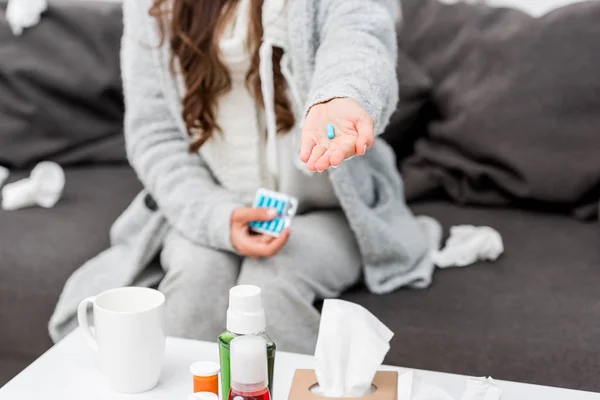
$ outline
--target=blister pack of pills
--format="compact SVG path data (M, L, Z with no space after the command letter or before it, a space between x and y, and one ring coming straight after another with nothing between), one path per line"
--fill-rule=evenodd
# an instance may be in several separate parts
M249 224L251 230L255 232L275 237L278 237L285 229L291 225L291 222L297 211L298 202L296 198L280 193L263 189L258 189L253 205L255 207L277 209L278 215L274 220L262 222L260 221L254 221Z

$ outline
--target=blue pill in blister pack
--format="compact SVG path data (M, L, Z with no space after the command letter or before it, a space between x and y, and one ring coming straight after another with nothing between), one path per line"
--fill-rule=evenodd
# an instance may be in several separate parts
M254 207L263 208L271 208L277 210L278 216L271 221L254 221L249 224L250 228L255 232L277 237L282 233L284 229L290 226L291 222L297 211L297 199L291 196L276 192L260 188L257 192L254 203Z

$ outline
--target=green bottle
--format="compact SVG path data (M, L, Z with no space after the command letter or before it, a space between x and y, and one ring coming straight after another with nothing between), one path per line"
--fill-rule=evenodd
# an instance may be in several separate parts
M273 393L273 378L276 348L275 344L269 337L266 332L266 326L265 313L262 306L261 291L260 287L249 285L241 285L231 288L229 295L229 307L227 311L227 329L218 336L219 351L221 368L221 392L224 399L228 396L230 389L230 344L233 339L239 336L252 335L260 336L266 341L267 345L266 351L267 355L269 387L270 392Z

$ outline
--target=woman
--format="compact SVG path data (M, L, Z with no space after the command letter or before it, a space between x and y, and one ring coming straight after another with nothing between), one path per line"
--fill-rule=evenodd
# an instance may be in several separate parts
M55 340L72 327L74 306L83 296L111 287L139 283L146 266L159 251L164 277L158 286L167 296L167 324L170 335L211 340L225 327L228 289L237 284L253 284L262 287L270 334L282 350L312 353L318 332L319 313L313 306L314 300L337 296L362 278L373 292L383 293L404 285L426 285L432 268L425 256L426 242L422 229L403 202L402 188L391 150L373 135L382 131L397 101L395 21L395 0L125 0L122 63L126 110L125 131L129 159L146 189L116 223L111 236L113 247L83 267L69 280L50 326ZM250 208L256 190L262 186L298 197L300 214L293 220L292 228L276 239L248 232L249 221L273 219L270 210ZM335 125L335 138L327 139L327 124Z

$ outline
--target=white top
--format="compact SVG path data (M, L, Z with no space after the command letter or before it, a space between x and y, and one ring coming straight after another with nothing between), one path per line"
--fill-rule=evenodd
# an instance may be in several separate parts
M192 391L188 368L190 364L199 359L219 362L218 344L174 338L167 338L165 363L159 384L154 390L133 396L114 394L104 380L99 368L98 355L89 347L80 331L76 330L30 366L16 378L0 389L0 399L7 400L40 399L49 400L79 400L83 399L104 400L148 400L187 399ZM502 400L542 399L547 400L600 400L600 394L504 381L495 381L503 392ZM314 359L310 356L289 353L278 351L275 365L273 398L283 400L288 398L294 372L298 368L314 368ZM417 375L427 382L437 385L458 400L463 391L466 380L465 376L436 372L417 370ZM382 369L395 370L402 374L410 371L404 368L383 366Z
M250 11L250 0L242 0L220 40L221 59L230 72L232 89L219 100L217 121L224 134L215 133L200 149L200 153L222 185L238 195L243 202L249 205L254 199L257 189L262 188L279 191L298 198L301 210L314 207L331 208L340 205L326 173L311 174L299 161L299 143L295 143L292 132L277 134L274 108L272 50L274 46L286 49L287 39L285 0L265 0L263 6L263 43L260 50L260 64L261 88L265 104L264 109L258 105L246 86L246 75L250 67L252 55L247 47ZM289 67L289 60L284 56L281 67L289 87L288 93L297 122L302 119L299 102L296 98L292 73Z
M251 64L251 57L246 46L248 35L249 13L249 1L245 0L239 4L236 14L221 38L220 47L222 61L228 69L231 77L231 90L219 99L217 121L224 134L216 132L200 149L201 155L210 166L216 177L224 187L238 194L244 202L251 203L258 188L264 186L272 188L273 184L266 170L266 163L260 153L265 146L265 136L259 124L258 109L255 100L246 88L246 74Z

